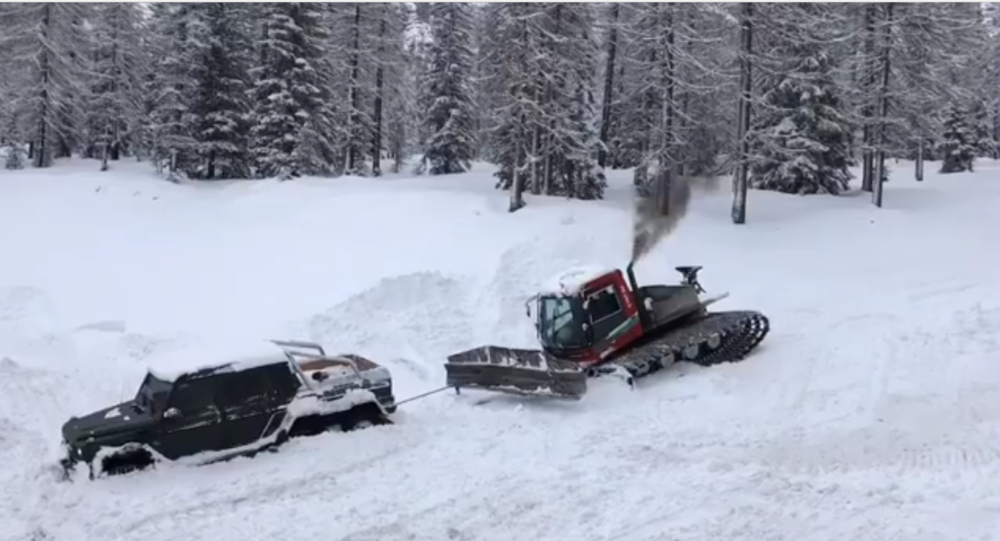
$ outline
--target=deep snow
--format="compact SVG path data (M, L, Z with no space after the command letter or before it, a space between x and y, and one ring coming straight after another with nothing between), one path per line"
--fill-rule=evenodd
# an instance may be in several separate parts
M912 181L912 164L896 164L880 211L863 195L806 198L751 192L747 226L729 224L729 191L695 200L685 223L636 270L641 282L677 281L673 265L704 264L701 280L710 293L731 292L716 308L756 308L771 317L772 332L756 354L741 363L705 369L685 366L649 377L632 393L614 379L595 381L585 399L572 403L442 393L403 406L392 426L297 440L278 453L201 467L178 466L98 481L57 482L52 470L61 424L68 416L114 403L135 390L151 354L205 337L318 339L332 351L362 353L391 367L400 399L441 385L446 354L485 343L531 346L535 341L522 304L551 276L574 265L622 266L630 253L628 173L614 172L608 201L590 203L535 197L517 214L506 214L506 194L494 190L489 168L445 178L336 179L175 186L158 180L142 164L120 163L104 174L95 162L63 163L47 171L0 172L0 479L0 540L349 540L764 540L992 539L1000 528L1000 404L1000 285L996 235L1000 228L1000 166L986 160L974 174L930 175L923 184Z

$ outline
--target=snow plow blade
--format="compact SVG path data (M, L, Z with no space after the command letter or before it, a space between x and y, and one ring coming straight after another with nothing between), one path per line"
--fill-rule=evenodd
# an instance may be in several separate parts
M448 356L445 366L448 386L456 388L474 388L510 394L576 399L582 398L586 391L587 374L573 362L556 359L539 350L518 349L495 346L483 346Z

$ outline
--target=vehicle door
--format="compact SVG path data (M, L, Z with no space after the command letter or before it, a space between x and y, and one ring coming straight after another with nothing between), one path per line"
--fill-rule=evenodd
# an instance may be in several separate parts
M623 310L616 291L614 285L608 285L590 293L585 300L585 305L592 331L593 340L598 348L603 348L606 343L614 340L628 318Z
M166 457L173 459L202 452L223 449L224 443L220 430L222 418L215 397L215 388L218 376L210 376L193 379L183 378L175 383L167 401L165 409L160 415L159 441L153 446Z
M286 407L292 398L285 393L277 393L271 381L276 372L279 378L282 372L288 376L293 377L287 365L277 364L229 373L222 383L219 402L225 424L225 437L229 448L252 444L273 433L282 420Z

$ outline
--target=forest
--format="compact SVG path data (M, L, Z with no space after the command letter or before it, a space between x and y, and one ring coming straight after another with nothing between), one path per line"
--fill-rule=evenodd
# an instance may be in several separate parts
M916 159L919 178L927 160L944 173L971 171L977 158L997 158L1000 127L1000 18L990 3L201 3L8 3L0 5L0 136L6 169L43 168L71 155L92 159L103 171L124 158L148 161L169 180L201 180L348 175L377 177L388 171L432 175L465 172L474 160L495 163L497 188L511 191L511 211L523 205L523 192L599 200L605 194L607 169L633 169L636 186L647 185L656 170L692 176L733 176L737 194L749 188L796 194L838 194L849 188L850 167L861 166L860 188L873 192L877 206L893 159Z

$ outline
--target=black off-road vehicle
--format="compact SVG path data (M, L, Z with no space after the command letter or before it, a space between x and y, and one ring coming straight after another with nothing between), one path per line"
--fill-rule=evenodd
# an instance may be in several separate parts
M279 445L291 437L316 434L338 426L345 431L365 426L391 423L387 415L396 411L391 375L386 368L356 355L328 356L320 345L305 342L271 341L259 352L228 355L213 362L196 362L194 367L173 372L151 367L133 400L67 421L62 429L65 456L61 461L68 474L79 463L89 464L91 479L104 473L116 474L147 467L161 461L180 461L201 464L250 455Z

